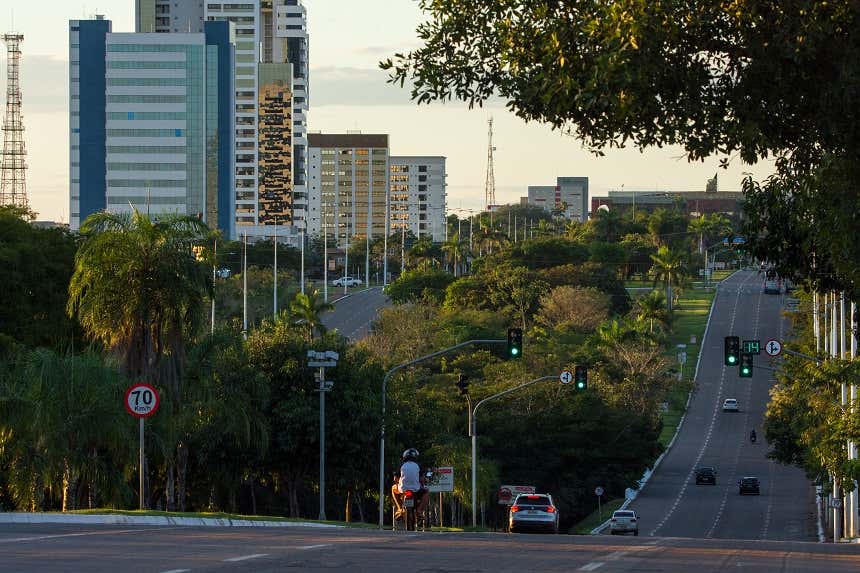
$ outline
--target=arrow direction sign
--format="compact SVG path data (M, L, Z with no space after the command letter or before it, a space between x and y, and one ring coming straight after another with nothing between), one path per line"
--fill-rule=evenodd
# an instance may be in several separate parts
M774 357L779 356L782 351L782 347L781 342L775 339L769 339L765 345L765 351L769 356Z
M568 370L563 370L560 375L559 378L562 384L568 384L572 382L573 381L573 377L572 373Z

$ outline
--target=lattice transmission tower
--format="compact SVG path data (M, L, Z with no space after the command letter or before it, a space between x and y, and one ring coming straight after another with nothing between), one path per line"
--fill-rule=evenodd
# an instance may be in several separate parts
M493 145L493 120L491 116L488 121L488 159L485 186L485 209L490 210L491 206L495 205L495 189L494 166L494 152L496 148Z
M23 127L21 111L22 98L19 81L19 70L21 54L20 45L23 40L23 34L9 33L3 35L3 40L7 46L7 80L5 117L2 128L4 137L3 151L0 160L0 205L8 205L26 208L28 206L25 177L26 169L26 153L23 135Z

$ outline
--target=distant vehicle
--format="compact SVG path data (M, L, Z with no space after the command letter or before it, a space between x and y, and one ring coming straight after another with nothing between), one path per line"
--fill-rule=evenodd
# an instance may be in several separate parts
M712 467L701 467L696 470L695 477L695 481L696 485L705 484L716 485L716 470Z
M335 279L331 283L332 286L346 286L348 287L359 286L363 284L361 279L356 278L349 276L346 276Z
M793 292L796 288L795 284L790 280L786 279L784 283L784 290L786 294Z
M781 294L782 290L782 281L777 277L767 277L763 284L763 294Z
M739 410L738 403L737 399L732 398L728 398L724 400L722 408L724 412L738 412Z
M748 476L741 478L738 482L740 496L741 495L749 494L754 495L760 495L760 486L758 477Z
M558 533L559 523L559 513L553 502L551 495L547 494L519 494L510 509L509 526L509 531L513 533L526 530L541 530L553 533Z
M225 267L216 270L216 276L219 278L228 278L231 276L231 272L229 268Z
M612 535L621 534L632 532L634 536L638 536L639 528L638 521L638 517L634 510L618 510L613 513L610 522L610 532Z

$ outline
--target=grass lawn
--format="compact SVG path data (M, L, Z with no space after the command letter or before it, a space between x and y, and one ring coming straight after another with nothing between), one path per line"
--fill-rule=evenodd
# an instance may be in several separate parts
M600 512L596 509L588 516L571 528L570 533L587 535L596 527L598 526L611 516L612 512L618 509L624 502L624 498L612 499L602 504Z
M663 427L659 441L665 447L672 438L682 415L691 386L709 312L715 291L711 289L695 288L685 291L675 308L674 314L673 329L667 340L667 356L673 365L677 365L678 344L685 344L686 358L682 373L682 381L673 385L668 397L668 411L663 414ZM719 277L721 280L732 273L729 271ZM695 344L690 343L693 335L696 340Z

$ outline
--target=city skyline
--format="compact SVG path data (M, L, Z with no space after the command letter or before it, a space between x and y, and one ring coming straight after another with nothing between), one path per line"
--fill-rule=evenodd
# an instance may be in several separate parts
M414 31L422 16L416 3L404 0L395 4L381 0L365 0L360 4L341 0L309 0L307 4L310 41L310 78L311 106L308 116L309 132L341 133L347 130L390 134L392 155L436 155L448 157L448 211L482 208L486 161L486 120L493 115L496 151L495 168L497 203L517 203L529 185L549 185L559 176L589 176L591 196L605 195L610 189L704 190L707 179L719 172L721 189L738 189L743 171L762 179L772 171L770 164L747 166L735 159L728 170L719 169L719 158L691 164L684 160L680 149L649 150L641 154L637 149L613 150L600 159L582 148L581 142L538 124L526 124L497 102L483 109L469 110L461 102L419 107L409 100L409 91L385 84L386 73L377 68L379 59L418 46ZM24 34L21 80L23 96L23 114L28 154L27 185L30 203L40 218L69 222L68 123L68 52L66 31L68 20L101 13L113 21L115 32L134 31L134 0L113 0L95 9L56 0L49 0L38 7L16 6L14 29ZM380 13L389 25L379 26ZM5 93L5 72L0 77ZM4 28L14 27L7 19Z

